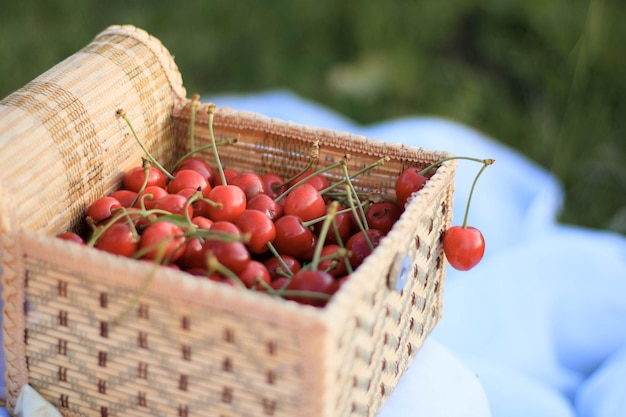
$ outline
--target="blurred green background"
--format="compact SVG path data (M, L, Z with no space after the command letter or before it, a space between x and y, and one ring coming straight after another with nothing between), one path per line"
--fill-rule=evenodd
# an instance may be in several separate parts
M554 173L566 187L566 204L559 221L626 233L626 123L626 53L626 9L623 0L483 0L405 1L305 0L245 1L231 0L185 1L0 0L0 97L4 97L90 42L96 34L111 24L134 24L157 36L175 57L189 93L215 94L284 88L323 104L365 125L401 116L436 115L460 121L511 146Z

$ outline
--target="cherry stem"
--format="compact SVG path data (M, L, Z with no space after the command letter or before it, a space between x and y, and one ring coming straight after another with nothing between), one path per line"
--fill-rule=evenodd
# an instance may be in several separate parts
M331 226L332 222L335 217L337 211L338 203L337 201L332 201L329 206L320 231L318 235L318 238L313 257L310 266L313 269L318 269L322 248L324 247L329 228Z
M242 288L246 288L245 284L241 280L238 276L227 267L220 263L216 256L211 253L210 252L207 256L208 275L211 275L216 272L220 273L222 275L233 282L237 286Z
M496 161L493 159L485 159L479 161L483 163L483 164L473 181L468 198L463 221L462 227L464 230L467 226L468 215L472 197L474 190L476 184L480 176L486 168L487 166L491 165Z
M359 198L358 199L358 194L350 178L347 166L347 162L350 156L348 155L342 159L342 167L344 175L344 178L347 184L346 188L350 193L359 203L357 206L363 225L362 227L367 230L369 227L363 207ZM348 200L353 201L350 195Z
M321 195L325 195L334 189L344 184L349 180L353 179L362 174L366 172L379 166L383 165L390 160L390 157L384 157L350 175L336 182L323 190L319 191ZM349 154L347 157L349 158Z
M279 202L280 200L284 198L294 189L317 175L325 173L340 166L341 166L342 162L336 162L338 163L331 164L313 172L299 180L291 186L280 195L275 198L275 202ZM279 186L279 188L286 184L290 183L294 179L299 177L302 173L307 171L310 167L301 171L296 176Z
M141 186L137 192L136 196L135 196L130 205L132 207L135 205L139 197L140 193L144 191L147 186L151 165L150 161L146 158L142 158L142 165L144 169L144 179Z
M486 164L489 159L483 159L470 157L458 156L452 156L450 157L444 158L435 162L423 169L418 173L421 175L425 175L429 173L433 168L437 167L443 163L452 160L467 160L476 162ZM493 159L492 162L488 164L493 163Z
M170 173L156 160L139 139L138 136L124 110L120 109L116 111L116 115L123 118L127 124L131 131L136 141L150 160L156 167L160 170L171 180L175 177Z
M227 185L227 183L222 164L221 163L218 151L213 128L213 124L216 107L212 102L208 107L208 125L210 136L211 141L211 145L221 181L222 185Z
M174 166L174 169L178 167L181 163L185 161L185 159L195 155L196 154L205 150L212 149L214 144L209 144L196 148L196 150L192 152L188 152L179 159ZM228 139L217 141L215 144L216 147L236 144L239 140L236 138L226 138Z
M293 273L280 254L273 244L269 241L266 244L269 250L276 258L281 265L283 271L282 271L286 277L291 278L293 275Z
M353 199L352 196L352 191L349 185L346 185L345 188L347 196L348 203L353 213L354 218L359 228L363 235L365 240L369 248L372 252L374 250L374 246L370 239L368 234L366 233L367 229L361 220Z
M336 218L332 218L332 225L335 236L336 243L340 248L344 254L343 256L345 265L349 274L353 272L353 269L348 258L351 252L346 250L344 243L337 227Z
M115 211L112 216L107 219L106 224L93 227L92 235L85 245L89 246L94 246L105 231L113 224L125 217L129 219L128 210L124 208L120 208Z

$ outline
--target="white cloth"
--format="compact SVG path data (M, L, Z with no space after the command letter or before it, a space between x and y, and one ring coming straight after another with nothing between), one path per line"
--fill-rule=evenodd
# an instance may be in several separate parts
M48 402L41 397L37 391L28 385L25 385L20 392L20 393L16 402L15 411L15 417L62 417L58 410Z
M514 151L481 133L450 121L436 118L412 117L365 126L357 125L344 117L285 91L273 91L245 96L204 97L220 106L227 106L305 124L362 134L374 138L453 152L459 155L497 159L482 175L475 191L470 212L470 224L482 230L488 245L484 260L473 270L464 273L449 269L445 286L443 319L429 338L380 412L379 417L420 417L424 416L469 417L626 417L626 240L623 236L555 223L563 198L561 186L550 174ZM480 167L475 163L459 161L456 183L454 218L460 223L473 177Z

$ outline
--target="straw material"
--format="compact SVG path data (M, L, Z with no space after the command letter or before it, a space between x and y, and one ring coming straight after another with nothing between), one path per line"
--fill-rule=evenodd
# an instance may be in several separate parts
M66 416L148 416L249 415L322 417L375 415L439 319L446 261L441 248L442 232L450 225L455 161L443 163L422 191L418 192L394 228L323 310L204 280L177 271L119 257L51 237L66 228L80 229L87 204L119 187L122 172L140 163L142 154L124 122L114 116L117 109L124 108L140 138L162 163L169 167L188 150L191 107L175 64L160 42L137 28L116 25L99 34L91 44L0 102L0 158L4 168L0 178L0 249L2 253L4 313L4 345L7 367L8 406L11 411L21 387L28 383ZM393 194L394 180L406 166L426 166L448 154L287 122L233 109L217 109L213 125L217 139L237 138L236 145L220 147L220 158L226 167L242 171L275 172L289 177L305 166L313 144L319 145L321 167L348 156L351 173L386 156L390 161L353 181L358 189ZM199 105L195 129L196 147L210 143L207 102ZM330 180L343 178L340 169L328 173ZM210 151L202 154L214 164Z

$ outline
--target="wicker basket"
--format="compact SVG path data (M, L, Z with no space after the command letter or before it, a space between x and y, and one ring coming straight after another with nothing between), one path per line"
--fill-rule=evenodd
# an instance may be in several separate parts
M8 408L12 411L21 387L28 383L66 416L374 416L440 317L442 289L446 263L441 246L442 232L450 225L455 162L445 162L412 202L386 238L323 309L306 306L204 280L167 268L160 268L148 282L153 266L54 238L55 232L80 228L88 203L119 188L122 172L140 163L143 154L124 122L114 112L123 107L146 146L164 165L172 164L187 148L191 106L174 60L157 39L132 26L111 26L97 36L94 41L0 102L0 245L2 264L3 326ZM292 174L305 163L311 144L319 140L323 164L351 153L352 170L389 155L390 162L360 178L357 187L392 192L394 179L405 166L424 166L448 155L344 133L303 126L242 111L218 108L214 123L217 138L239 137L237 145L220 149L221 159L233 169ZM200 145L209 141L205 103L201 105L195 130Z

